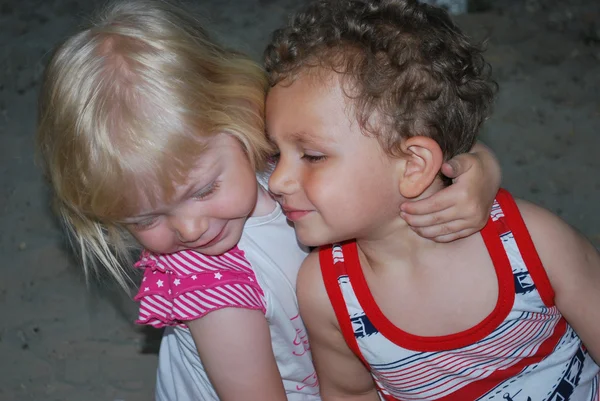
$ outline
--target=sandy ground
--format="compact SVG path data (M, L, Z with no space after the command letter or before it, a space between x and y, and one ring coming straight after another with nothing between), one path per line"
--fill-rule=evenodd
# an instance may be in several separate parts
M36 109L35 103L42 66L50 48L74 28L76 20L90 11L94 3L81 0L0 0L0 255L0 400L123 400L132 401L152 399L158 332L151 330L141 330L132 324L136 305L108 283L99 281L86 287L79 267L66 250L60 231L49 211L47 191L34 161L32 148ZM518 195L544 205L562 216L600 246L600 214L595 211L600 199L600 156L600 94L600 2L581 0L499 0L493 2L495 8L457 18L461 26L477 38L490 37L488 59L492 64L501 89L494 116L486 126L483 138L498 154L504 170L504 186ZM290 0L197 0L196 4L224 41L259 58L270 33L299 2Z

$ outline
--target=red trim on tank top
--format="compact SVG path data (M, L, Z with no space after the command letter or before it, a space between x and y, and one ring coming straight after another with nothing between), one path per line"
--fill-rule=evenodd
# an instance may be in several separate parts
M506 319L514 304L515 290L512 268L494 223L490 218L481 232L483 239L493 263L498 281L498 298L495 307L491 313L478 324L466 330L453 334L441 336L421 336L408 333L395 326L383 313L378 306L369 289L360 264L356 243L352 242L344 245L343 250L347 270L358 301L370 320L380 333L400 347L416 351L427 352L442 351L465 347L473 344L483 339L490 334Z
M371 371L370 366L362 354L353 331L348 309L339 285L338 278L343 275L347 275L347 270L344 262L339 262L334 264L333 259L332 245L328 245L320 248L319 253L320 266L326 290L340 326L341 331L346 343L351 350L359 359L370 373ZM399 401L392 396L383 393L383 389L375 382L378 393L385 401Z
M508 191L501 189L497 194L496 198L504 213L506 222L512 233L523 260L529 272L541 299L547 307L552 307L556 304L554 302L555 293L535 247L530 234L514 199Z
M338 281L338 277L347 274L346 268L344 262L333 263L333 256L332 245L328 245L320 248L319 253L320 266L324 284L343 336L348 346L367 368L370 372L370 367L364 358L361 352L355 337L346 303L343 297Z

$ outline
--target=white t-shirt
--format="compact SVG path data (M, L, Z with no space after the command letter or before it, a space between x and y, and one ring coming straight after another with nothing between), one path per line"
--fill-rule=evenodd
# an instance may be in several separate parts
M156 401L166 401L219 400L200 360L192 336L183 322L198 318L221 307L232 306L263 310L269 324L274 353L288 398L292 401L307 401L320 400L318 384L310 353L305 328L300 318L295 290L298 270L307 252L298 245L293 229L288 223L279 205L269 215L248 218L239 245L223 256L211 257L189 251L168 255L157 255L145 253L137 266L145 269L144 280L136 299L140 301L140 323L160 327L167 326L161 343L157 376ZM215 294L219 295L220 303L215 304Z

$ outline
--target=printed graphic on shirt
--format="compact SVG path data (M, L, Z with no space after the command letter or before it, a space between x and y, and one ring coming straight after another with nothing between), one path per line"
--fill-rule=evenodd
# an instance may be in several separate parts
M313 392L309 394L314 395L318 395L319 393L319 383L317 377L316 372L314 372L302 380L303 385L297 385L296 389L299 391L309 389L313 390Z
M307 334L299 314L298 314L290 319L296 331L296 335L293 341L292 354L295 357L302 357L308 353L310 357L310 347ZM296 384L296 390L304 392L308 394L315 395L319 395L319 383L314 369L310 374L303 378L301 384Z
M480 386L483 380L489 389L503 383L508 371L514 371L516 376L525 366L524 361L535 359L539 350L552 341L555 325L553 321L561 316L546 317L533 313L523 313L518 318L504 323L485 339L468 347L438 352L417 352L405 350L401 353L407 356L391 362L379 364L370 361L374 373L385 388L396 397L405 400L431 400L441 398L462 389L468 391L469 385ZM373 339L373 345L378 341L380 349L396 349L396 345L380 335ZM359 342L362 350L365 343ZM537 333L533 338L528 334Z
M585 356L583 349L580 347L578 351L571 360L568 367L559 384L547 400L552 401L560 401L569 400L574 390L579 383L579 380L584 366Z
M296 356L302 356L308 352L310 352L310 346L308 340L308 336L300 318L299 314L290 319L294 326L296 331L296 336L293 341L294 348L293 355ZM299 324L293 324L297 321Z
M508 392L504 393L502 398L505 400L510 401L519 401L521 400L532 401L531 397L526 396L524 399L525 396L521 395L521 397L517 398L522 391L523 390L519 390L512 394Z
M378 333L378 331L365 314L361 314L350 318L352 325L354 333L356 338L361 338L372 335Z

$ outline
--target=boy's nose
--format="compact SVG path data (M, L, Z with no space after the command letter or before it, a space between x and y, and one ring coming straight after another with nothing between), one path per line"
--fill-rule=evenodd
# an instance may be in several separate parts
M294 178L293 170L289 168L280 160L270 177L268 183L270 192L277 196L288 195L292 193L297 190L298 186L298 181Z

